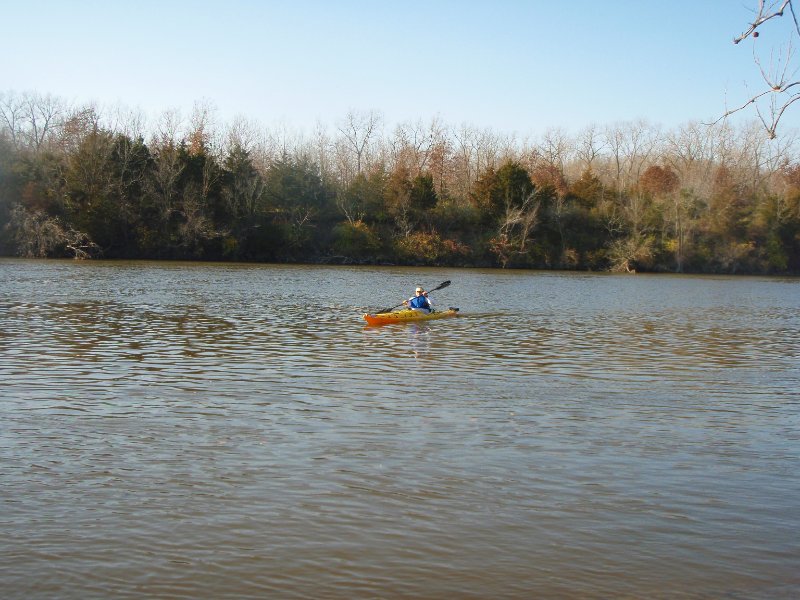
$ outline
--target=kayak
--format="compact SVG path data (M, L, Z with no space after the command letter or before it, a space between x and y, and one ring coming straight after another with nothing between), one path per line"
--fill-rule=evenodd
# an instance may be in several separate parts
M420 311L405 309L394 312L371 314L364 314L362 318L370 325L383 325L387 324L424 321L453 317L458 314L458 308L450 308L449 310L441 311L435 311L426 314Z

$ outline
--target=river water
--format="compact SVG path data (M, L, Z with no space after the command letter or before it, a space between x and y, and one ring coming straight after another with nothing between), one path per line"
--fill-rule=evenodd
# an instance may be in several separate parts
M512 271L122 262L5 261L0 259L0 595L7 599L50 598L797 598L800 588L800 279L581 274ZM431 289L446 279L453 285L431 295L439 307L460 306L459 319L369 328L360 314L398 303L419 284Z

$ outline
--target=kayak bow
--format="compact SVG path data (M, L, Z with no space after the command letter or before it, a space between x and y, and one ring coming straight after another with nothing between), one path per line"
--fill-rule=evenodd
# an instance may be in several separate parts
M426 313L416 310L406 309L394 312L390 312L373 314L364 314L362 318L370 325L382 325L396 323L412 322L433 320L456 316L458 313L459 308L450 308L449 310L443 311L434 311L430 313Z

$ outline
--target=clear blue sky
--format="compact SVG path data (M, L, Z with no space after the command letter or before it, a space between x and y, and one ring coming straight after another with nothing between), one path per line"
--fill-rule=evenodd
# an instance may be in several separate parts
M0 91L39 91L80 103L94 101L102 106L119 103L153 114L175 107L187 115L196 100L209 100L225 122L240 114L268 126L278 123L309 131L317 121L333 127L350 110L379 110L389 123L437 116L450 125L467 124L520 135L537 134L552 126L575 130L591 123L601 125L641 118L670 127L692 120L710 120L746 98L759 84L749 41L735 47L731 39L746 28L757 0L480 1L460 0L183 1L83 1L0 0ZM800 120L800 106L784 120L786 126L796 127Z

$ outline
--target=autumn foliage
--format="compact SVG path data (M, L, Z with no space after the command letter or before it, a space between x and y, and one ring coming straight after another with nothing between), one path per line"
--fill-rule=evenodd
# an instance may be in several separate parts
M91 107L72 107L52 97L0 93L0 242L1 254L37 257L126 258L476 266L643 271L759 273L800 272L800 167L790 145L763 139L756 128L737 131L723 127L702 129L695 125L665 133L645 123L626 123L570 135L550 130L539 143L526 143L466 127L451 129L439 122L399 125L391 135L383 134L376 114L349 114L336 135L288 140L238 123L215 131L208 109L199 108L185 121L168 112L145 132L136 121L110 120Z

